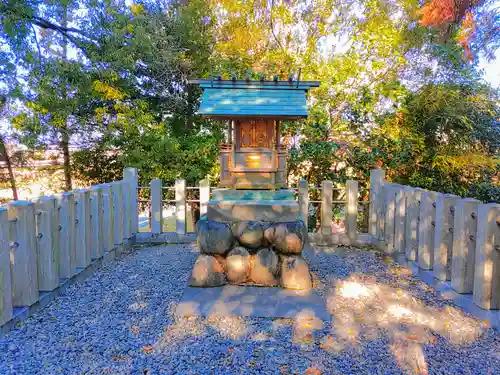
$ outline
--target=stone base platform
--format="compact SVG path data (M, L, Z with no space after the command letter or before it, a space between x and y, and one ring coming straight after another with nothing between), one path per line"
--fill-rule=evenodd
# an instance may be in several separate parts
M208 202L207 211L208 220L223 222L244 221L286 222L291 222L299 220L299 206L297 202L290 200L212 200Z
M294 201L294 192L292 189L268 190L240 190L224 188L219 188L212 191L212 198L214 201L231 200L252 200L256 201L269 200L287 200Z
M293 222L275 223L256 221L235 221L228 223L204 219L197 222L197 240L200 253L193 267L189 285L195 287L218 287L226 284L239 285L250 283L254 285L265 286L279 286L290 289L305 290L312 288L312 280L307 262L301 255L304 248L307 236L307 230L303 221L298 220Z
M207 316L211 315L222 316L234 315L235 316L281 318L309 317L329 321L331 317L326 310L322 298L313 291L301 291L276 288L255 287L226 285L222 287L212 288L198 288L188 287L176 309L175 314L180 317L193 316Z
M306 290L313 288L308 264L301 254L307 239L307 227L300 217L298 203L293 199L293 190L256 190L250 191L230 189L215 189L213 196L219 200L209 200L207 208L207 215L200 218L196 225L197 239L200 255L195 262L189 283L193 287L219 287L227 284L238 285L280 286L287 289Z

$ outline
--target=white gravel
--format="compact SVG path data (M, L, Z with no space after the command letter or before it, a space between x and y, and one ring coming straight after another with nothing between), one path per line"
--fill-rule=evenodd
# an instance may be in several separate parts
M403 269L391 263L380 254L365 249L336 251L329 248L318 248L315 260L311 267L316 288L325 299L327 307L333 316L332 322L320 322L302 317L295 319L262 319L233 317L215 318L184 317L176 320L173 314L177 301L181 298L197 253L190 245L140 248L101 269L85 282L70 287L66 294L32 317L0 340L0 374L297 374L500 374L500 334L468 315L452 304L438 299L427 285L414 279Z

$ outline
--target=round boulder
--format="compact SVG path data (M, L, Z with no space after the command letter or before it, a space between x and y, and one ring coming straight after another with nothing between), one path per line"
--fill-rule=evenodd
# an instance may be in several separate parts
M279 285L279 281L277 276L279 272L279 258L275 252L267 248L262 248L264 249L259 250L255 256L254 255L250 274L250 278L254 283L269 286Z
M227 272L227 269L226 260L225 256L218 254L213 254L212 256L214 257L221 266L223 270L223 272Z
M299 256L280 256L281 260L281 277L280 282L281 286L285 288L292 289L304 290L312 288L312 281L307 262L303 258Z
M228 281L236 284L245 282L248 279L250 271L250 254L245 248L241 247L236 247L228 253L225 261L226 265L227 277Z
M232 229L233 235L237 238L239 243L244 246L253 249L258 249L262 244L264 233L263 228L260 222L252 221L241 221L233 224Z
M266 228L264 232L264 238L265 238L264 242L268 244L268 246L270 246L274 245L274 244L278 238L283 237L283 239L286 235L286 223L270 223Z
M305 225L303 221L294 221L296 222L280 223L276 223L269 226L266 230L264 234L266 241L272 244L278 252L285 254L300 254L303 250L307 233Z
M194 265L191 276L189 280L189 285L195 287L213 287L220 286L226 284L226 277L223 269L221 265L213 256L205 255L199 255Z
M206 214L205 215L201 215L197 222L196 223L195 227L195 231L198 235L199 229L199 227L205 223L208 219L208 218Z
M233 243L233 236L230 227L225 223L207 220L200 220L198 226L197 239L200 252L206 254L224 254L229 251Z
M267 235L266 237L266 232L268 235L269 231L269 228L274 224L270 222L261 222L261 224L263 231L263 235L261 247L271 247L272 245L273 244L269 241Z

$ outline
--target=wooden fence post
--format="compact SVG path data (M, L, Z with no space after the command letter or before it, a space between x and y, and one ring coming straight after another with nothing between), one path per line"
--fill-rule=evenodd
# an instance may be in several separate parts
M406 216L407 196L404 186L397 186L395 189L395 203L394 236L394 252L399 253L405 253L405 228Z
M66 279L70 278L76 274L76 243L75 222L76 218L75 213L75 198L73 192L68 192L58 195L58 211L59 248L60 254L59 269L60 271L59 278Z
M114 220L113 197L112 186L109 184L103 184L98 186L101 188L102 195L102 199L103 231L103 251L107 252L111 251L114 247Z
M176 233L183 236L186 232L186 183L184 179L179 179L175 181L175 192L176 208L175 212L176 222Z
M0 207L0 326L12 319L13 315L12 298L11 273L10 250L10 243L8 213L7 209Z
M150 184L151 198L151 232L154 234L158 234L162 233L163 229L163 215L162 192L162 181L159 179L153 179Z
M132 227L130 210L131 206L130 197L130 191L131 193L130 184L126 181L122 180L117 182L122 185L122 210L123 232L123 238L124 242L132 237L131 230Z
M406 199L407 201L405 231L405 256L409 261L413 261L417 260L418 248L418 239L419 217L421 195L423 191L422 189L406 187Z
M301 218L304 222L306 226L307 229L308 227L308 217L309 195L309 189L308 182L305 180L300 180L298 188L298 197L299 211Z
M104 254L104 227L103 204L103 197L102 188L99 186L94 186L90 188L91 210L91 239L92 259L100 259Z
M138 204L137 200L138 186L138 172L137 168L129 168L124 168L123 177L124 181L128 183L130 187L129 196L129 211L126 215L130 215L131 230L130 231L131 236L138 232Z
M332 235L332 222L333 210L332 206L333 202L333 182L326 180L322 181L321 188L321 196L322 200L321 207L321 236L324 240L329 241Z
M453 241L453 226L454 220L453 213L455 204L459 197L447 194L437 194L436 199L436 208L434 232L434 255L433 276L440 280L451 280L452 257Z
M384 226L383 249L386 253L391 254L395 253L394 238L395 240L395 220L396 198L396 189L394 185L387 182L384 186L384 193L385 209L384 211L385 215Z
M123 218L123 191L121 182L111 182L111 187L113 199L113 229L114 247L119 247L123 242L124 237Z
M480 201L469 198L458 200L454 206L453 237L451 284L454 289L459 293L472 293L473 291L475 264L476 240L478 224L477 220L478 208Z
M357 229L358 207L358 196L359 190L358 185L358 181L352 180L346 180L346 204L344 209L346 217L345 224L347 234L350 240L352 241L356 240L357 236Z
M39 291L51 291L57 288L60 282L59 273L60 252L59 245L59 234L57 220L57 201L55 197L41 197L35 202L36 216L37 246L38 260L38 277Z
M78 268L86 268L91 264L92 252L91 248L90 215L90 191L86 189L75 190L76 221L75 219L76 255L76 264Z
M14 307L30 306L39 300L37 260L36 242L35 215L34 203L26 201L14 201L9 204L8 209L8 216L13 225L12 232L12 237L14 244L11 253L11 257L12 303Z
M473 300L475 304L484 309L500 309L500 204L480 204L478 208L477 219L477 231L473 296Z
M369 201L370 199L369 208L369 234L377 238L378 238L378 222L384 219L380 216L381 212L380 207L383 201L382 200L383 186L385 179L385 170L381 169L372 169L370 172L370 188Z
M207 209L208 203L210 199L210 183L208 179L204 179L200 181L200 217L207 214Z
M425 270L430 270L433 268L434 254L434 236L435 214L435 197L436 193L426 191L421 194L420 219L419 236L418 259L418 267Z

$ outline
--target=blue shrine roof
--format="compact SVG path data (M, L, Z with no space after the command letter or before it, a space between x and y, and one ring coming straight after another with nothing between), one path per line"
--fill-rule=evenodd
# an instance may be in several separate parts
M306 93L310 88L319 86L319 82L259 81L203 80L191 82L198 83L204 89L198 114L209 117L239 117L256 116L290 118L302 118L308 115L306 99Z

